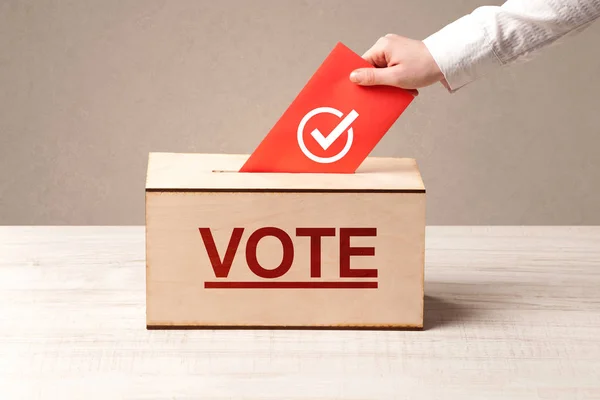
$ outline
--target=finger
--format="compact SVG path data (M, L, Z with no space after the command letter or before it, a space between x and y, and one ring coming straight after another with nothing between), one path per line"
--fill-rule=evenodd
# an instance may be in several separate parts
M374 66L379 67L387 67L387 62L384 50L385 48L385 44L386 38L381 38L368 50L363 54L362 58Z
M362 68L353 71L350 75L350 80L355 83L364 86L386 85L389 86L398 86L393 68Z

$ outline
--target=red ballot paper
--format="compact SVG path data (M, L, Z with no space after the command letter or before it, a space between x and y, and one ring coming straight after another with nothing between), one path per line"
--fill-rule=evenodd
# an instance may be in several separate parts
M296 98L242 167L240 172L272 172L353 173L373 149L414 98L411 93L403 89L385 86L360 86L350 81L349 76L352 71L358 68L374 66L342 44L338 43Z

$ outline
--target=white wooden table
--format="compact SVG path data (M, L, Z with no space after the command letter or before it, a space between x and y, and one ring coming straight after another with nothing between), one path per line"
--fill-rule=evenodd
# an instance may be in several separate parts
M145 325L144 227L0 227L0 399L311 399L600 399L600 227L429 227L427 233L425 327L424 331L196 330L147 331Z

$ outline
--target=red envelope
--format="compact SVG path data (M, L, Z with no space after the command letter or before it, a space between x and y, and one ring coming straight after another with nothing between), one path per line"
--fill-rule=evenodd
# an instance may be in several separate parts
M240 172L274 172L353 173L373 149L414 98L410 92L399 88L384 86L360 86L350 81L349 76L352 71L358 68L373 66L341 43L338 43L296 98L242 167Z

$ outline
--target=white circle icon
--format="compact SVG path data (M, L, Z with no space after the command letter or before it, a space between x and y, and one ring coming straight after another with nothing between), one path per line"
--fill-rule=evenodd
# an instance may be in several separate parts
M336 162L345 156L351 148L353 140L353 130L350 126L359 115L354 109L345 116L342 112L334 108L328 107L320 107L311 111L305 115L298 126L297 135L298 144L302 152L311 160L323 164ZM346 131L348 132L347 140L345 145L341 152L331 157L319 157L310 152L306 146L303 138L305 125L314 116L323 113L331 114L340 118L344 117L340 122L326 137L316 128L310 134L325 151Z

